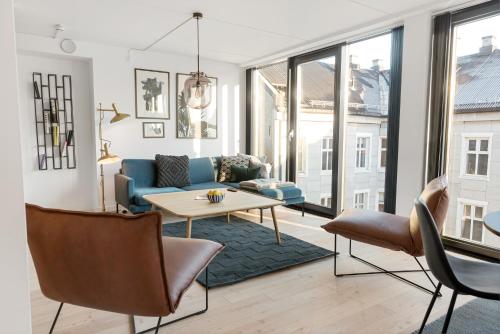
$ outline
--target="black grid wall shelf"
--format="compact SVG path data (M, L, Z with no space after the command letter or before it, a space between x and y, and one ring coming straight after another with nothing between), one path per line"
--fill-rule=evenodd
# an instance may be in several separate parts
M43 73L33 72L33 89L35 120L37 153L37 165L39 170L57 169L76 169L76 164L73 108L72 87L71 75L63 75L59 77L55 74L41 75Z

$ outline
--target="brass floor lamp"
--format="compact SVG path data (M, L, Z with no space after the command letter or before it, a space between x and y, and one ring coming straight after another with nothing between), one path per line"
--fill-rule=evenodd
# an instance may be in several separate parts
M122 159L118 156L110 153L109 149L111 141L104 139L102 133L102 125L104 118L104 112L112 112L116 115L110 120L110 123L115 123L120 121L130 116L129 114L120 113L115 103L112 103L112 109L103 109L100 102L96 112L99 112L99 135L100 153L100 157L97 161L97 163L100 167L100 182L101 204L101 208L104 213L106 210L105 202L104 181L104 170L103 165L118 162Z

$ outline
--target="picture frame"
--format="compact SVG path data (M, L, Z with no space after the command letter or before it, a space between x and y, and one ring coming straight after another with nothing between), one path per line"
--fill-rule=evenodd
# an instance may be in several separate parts
M165 138L165 127L164 122L144 122L142 123L143 131L143 138Z
M135 94L136 116L137 119L170 119L170 73L165 71L152 70L148 69L136 68L134 70Z
M217 139L218 133L217 115L218 111L217 104L217 83L218 79L215 77L208 77L212 82L212 99L210 105L206 108L202 110L190 108L185 103L183 91L185 80L191 76L189 74L181 73L176 73L176 138L181 139Z

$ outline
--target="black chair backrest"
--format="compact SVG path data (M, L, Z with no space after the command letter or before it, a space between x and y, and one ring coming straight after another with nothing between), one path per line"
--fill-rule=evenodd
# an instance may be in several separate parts
M461 285L457 279L451 267L446 254L437 228L433 217L430 212L429 209L421 198L415 199L415 206L419 220L421 225L420 228L425 255L428 265L431 271L442 284L454 290Z

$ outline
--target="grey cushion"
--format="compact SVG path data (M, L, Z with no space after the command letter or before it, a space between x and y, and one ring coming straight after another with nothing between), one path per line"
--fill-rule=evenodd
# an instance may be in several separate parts
M155 158L157 166L157 187L177 187L179 188L187 186L191 184L189 172L189 159L187 155L181 156L168 156L157 154Z

